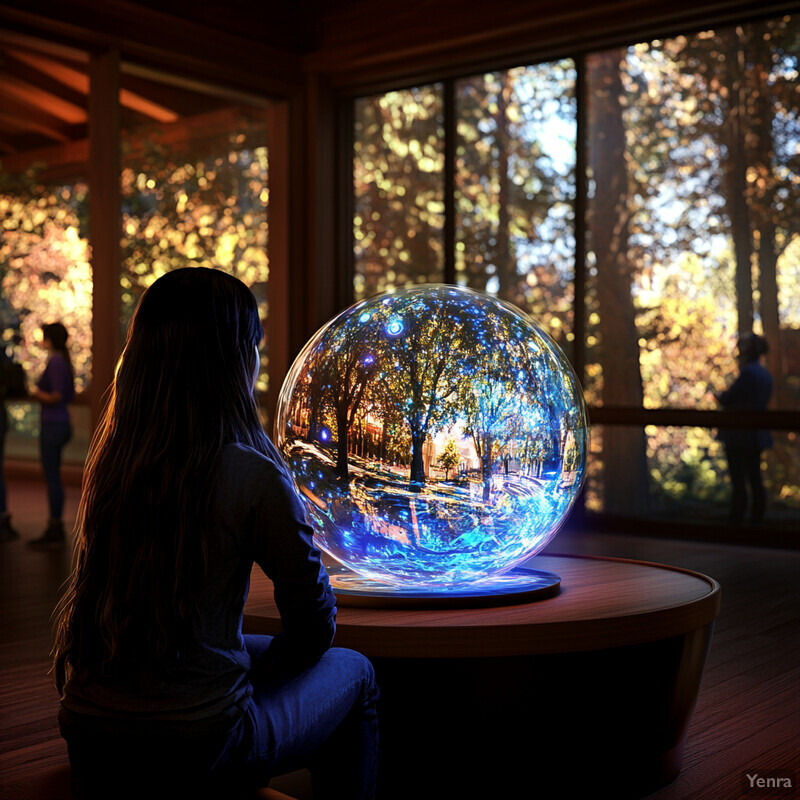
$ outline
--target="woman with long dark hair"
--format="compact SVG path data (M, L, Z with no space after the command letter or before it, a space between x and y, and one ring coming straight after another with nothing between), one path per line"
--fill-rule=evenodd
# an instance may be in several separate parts
M41 461L48 493L49 521L41 537L28 543L34 547L60 546L66 541L62 517L65 497L60 473L63 449L73 436L68 405L74 397L74 373L67 344L68 332L62 323L56 322L42 326L42 340L48 354L46 366L37 384L34 396L41 403L40 430L40 449Z
M330 647L335 629L335 600L299 500L278 452L262 430L254 389L262 329L254 296L242 282L220 271L188 267L162 276L145 292L134 314L103 418L90 448L77 524L77 558L71 585L59 607L55 653L55 680L61 695L60 726L69 748L75 791L85 797L140 796L234 798L278 774L304 767L310 768L316 798L372 798L377 766L376 690L371 664L354 651ZM272 581L285 632L275 637L241 635L241 621L254 560Z

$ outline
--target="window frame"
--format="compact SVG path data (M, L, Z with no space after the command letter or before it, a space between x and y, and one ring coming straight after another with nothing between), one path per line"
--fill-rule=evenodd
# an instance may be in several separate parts
M456 82L480 72L499 71L562 59L572 59L576 72L576 141L574 217L575 249L573 327L574 347L571 362L580 381L585 383L587 320L586 296L588 267L587 258L587 156L588 146L586 61L591 53L677 35L690 35L709 29L776 18L791 11L782 4L773 4L756 14L724 14L686 25L674 24L646 28L591 44L557 50L531 47L527 55L469 61L443 71L420 71L415 79L384 79L354 84L339 93L340 137L340 163L350 165L349 171L342 169L339 178L341 244L340 251L341 286L346 288L339 299L341 308L354 302L353 281L355 270L353 227L354 188L352 167L354 150L354 104L361 97L438 83L443 84L444 110L444 187L445 219L443 231L444 245L444 283L455 283L456 210L455 206ZM779 431L800 431L797 411L769 409L745 414L729 410L693 409L664 406L656 409L634 406L591 404L587 408L590 424L606 426L659 426L748 429L756 427ZM608 522L618 528L640 529L642 520L608 515ZM648 517L647 524L655 532L673 531L675 522L656 523ZM582 495L576 517L587 523ZM742 538L726 526L720 526L726 538ZM762 530L757 538L762 545L766 539ZM779 546L785 546L785 538L778 534Z

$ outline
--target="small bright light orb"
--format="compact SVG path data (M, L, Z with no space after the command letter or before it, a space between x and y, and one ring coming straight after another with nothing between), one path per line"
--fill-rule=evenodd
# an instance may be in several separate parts
M388 324L386 328L387 333L391 336L395 337L401 334L404 328L402 321L398 319L392 319Z
M432 285L399 291L358 303L337 316L313 336L296 359L282 387L275 423L276 442L305 501L319 548L365 579L401 587L437 591L466 588L506 572L540 551L552 539L578 495L584 479L588 430L583 396L575 374L560 349L525 313L486 294L450 286Z

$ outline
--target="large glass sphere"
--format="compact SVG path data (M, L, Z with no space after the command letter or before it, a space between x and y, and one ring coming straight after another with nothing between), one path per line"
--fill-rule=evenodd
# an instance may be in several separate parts
M581 388L566 358L552 340L523 312L486 294L451 286L427 285L365 300L342 312L312 337L295 361L282 388L275 421L276 443L303 494L319 548L363 578L406 588L447 589L466 587L511 569L542 549L556 533L583 484L587 443L587 422Z

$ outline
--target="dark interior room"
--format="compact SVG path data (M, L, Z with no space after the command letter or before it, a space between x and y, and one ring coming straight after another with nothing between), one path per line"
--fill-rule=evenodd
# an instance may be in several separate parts
M800 797L800 448L800 7L796 3L515 0L491 4L468 0L298 0L286 3L126 0L0 1L0 355L24 374L23 386L0 383L4 414L0 522L0 800L65 800L73 795L52 664L54 612L72 573L81 489L137 303L160 278L184 266L206 267L233 275L252 291L263 327L254 384L261 424L288 462L284 440L323 456L319 469L359 487L359 514L394 481L414 520L371 541L373 566L404 548L417 554L458 497L486 510L500 493L519 510L523 485L545 493L557 457L563 508L515 566L556 574L557 588L519 599L449 601L399 592L382 602L348 591L325 527L333 518L322 489L294 474L339 600L335 644L370 658L381 690L379 799L540 796L715 800ZM540 378L505 377L504 412L486 424L459 384L417 428L404 415L400 337L411 334L391 317L370 351L367 324L414 289L433 299L459 290L533 330L554 347L545 382L574 379L575 390L551 436L523 432L518 412L540 388ZM55 513L42 425L57 321L66 329L74 390L59 475L64 491ZM331 344L321 368L311 347L325 337L357 352L362 383L340 407L313 383L323 384L342 356ZM439 347L438 381L459 360L462 374L477 371L478 325L451 317ZM275 636L283 625L269 579L254 565L241 631ZM296 768L257 789L261 800L314 800L309 772ZM365 328L359 345L325 327L347 308ZM735 389L757 369L761 399L740 401ZM375 377L380 352L391 353L396 373ZM520 511L507 536L523 535ZM112 779L106 797L124 796Z

